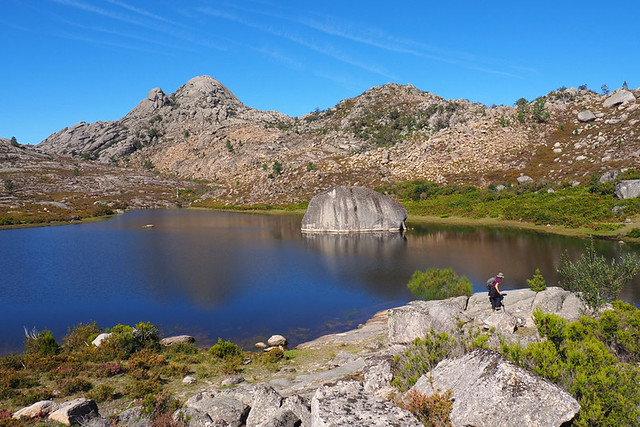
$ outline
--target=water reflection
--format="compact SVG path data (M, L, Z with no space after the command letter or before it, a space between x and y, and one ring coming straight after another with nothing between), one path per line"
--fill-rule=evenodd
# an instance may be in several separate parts
M363 288L378 295L390 298L406 297L407 293L405 286L398 286L398 272L403 270L406 265L405 261L407 254L407 240L401 232L383 232L381 233L355 233L351 234L303 233L302 237L310 250L319 254L324 269L341 278L346 286Z
M583 251L586 240L504 229L432 226L416 226L404 236L397 233L363 234L301 234L299 216L271 216L188 210L134 211L102 223L0 231L0 340L0 354L20 350L23 344L22 327L49 328L60 339L70 325L94 320L102 327L148 321L158 324L165 334L194 334L202 347L214 343L219 337L247 345L277 332L287 335L293 345L321 334L355 327L378 310L403 304L413 298L405 285L415 270L433 267L450 267L469 278L478 290L483 290L485 280L499 271L506 273L504 288L524 287L536 268L540 268L549 285L557 283L556 270L560 256L566 249L574 259ZM629 250L638 251L638 247L597 240L596 249L610 258ZM640 302L640 284L637 280L623 290L621 297L627 301ZM147 224L154 224L154 228L142 228Z

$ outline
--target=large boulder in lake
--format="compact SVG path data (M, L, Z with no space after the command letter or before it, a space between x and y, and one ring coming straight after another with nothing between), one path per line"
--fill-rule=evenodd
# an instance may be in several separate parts
M302 221L302 232L335 232L339 233L356 232L395 231L404 230L404 222L407 217L407 211L400 203L393 199L372 190L361 187L349 188L345 186L339 186L320 193L312 198Z
M548 381L510 363L501 354L488 350L477 350L458 358L443 360L429 373L421 377L408 393L417 392L427 396L451 390L453 395L453 403L451 418L452 426L546 426L559 426L571 420L580 409L580 405L571 394Z

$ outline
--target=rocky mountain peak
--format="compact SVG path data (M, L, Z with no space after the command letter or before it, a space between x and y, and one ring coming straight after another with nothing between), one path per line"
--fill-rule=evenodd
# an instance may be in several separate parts
M192 78L185 84L176 90L175 101L182 105L205 107L214 107L221 103L229 103L238 105L242 105L241 101L227 88L218 81L210 76L203 75Z

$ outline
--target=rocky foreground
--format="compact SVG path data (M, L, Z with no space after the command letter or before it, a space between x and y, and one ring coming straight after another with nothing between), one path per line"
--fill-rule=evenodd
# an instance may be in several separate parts
M477 330L488 332L490 341L501 339L532 342L540 339L531 314L536 308L556 314L568 320L578 319L585 308L576 296L559 288L550 288L538 293L528 290L508 290L504 311L492 312L486 292L439 301L414 301L404 306L381 312L357 329L343 333L328 335L298 346L299 350L312 350L318 357L298 361L274 374L269 380L254 384L240 376L232 376L217 384L190 386L184 405L174 413L174 418L192 426L422 426L412 413L402 408L410 392L403 394L391 386L394 356L403 353L414 339L423 337L432 330L436 332ZM558 426L572 419L581 407L570 394L555 385L510 363L499 354L488 350L477 350L459 358L442 360L428 375L421 377L413 388L426 396L451 390L453 399L451 419L454 426ZM114 420L122 426L144 426L152 424L139 407L125 408L113 414L101 414L95 402L83 398L63 403L48 401L39 402L14 414L15 418L36 413L49 413L50 419L66 424L105 426ZM351 352L340 352L339 348L348 348ZM185 378L185 384L195 380Z

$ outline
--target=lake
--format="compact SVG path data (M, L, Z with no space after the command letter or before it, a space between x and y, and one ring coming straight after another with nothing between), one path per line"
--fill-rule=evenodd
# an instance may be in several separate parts
M218 212L199 210L145 210L129 212L104 222L0 231L0 355L23 351L24 328L49 329L60 343L69 326L94 321L103 328L149 321L160 327L163 335L188 334L196 337L198 346L211 346L220 337L248 348L274 334L287 336L292 346L323 334L353 329L380 310L401 305L414 298L405 285L416 269L450 267L471 280L475 291L483 291L486 279L500 271L505 273L502 289L527 287L526 281L538 267L550 286L557 282L556 268L564 249L575 259L584 247L587 240L508 229L420 225L406 234L302 235L300 229L301 217ZM625 250L638 251L638 247L597 240L596 249L607 256L618 256ZM620 298L638 305L640 301L640 284L637 279L624 289Z

